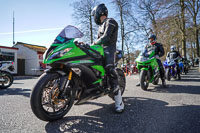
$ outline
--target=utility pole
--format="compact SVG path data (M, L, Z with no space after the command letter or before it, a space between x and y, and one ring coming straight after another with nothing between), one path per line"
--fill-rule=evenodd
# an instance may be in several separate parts
M15 45L14 36L14 25L15 27L14 23L15 24L14 11L13 12L13 47Z

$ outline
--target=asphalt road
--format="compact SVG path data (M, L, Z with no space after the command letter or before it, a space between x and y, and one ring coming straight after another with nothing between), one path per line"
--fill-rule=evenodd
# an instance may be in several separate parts
M15 80L13 85L8 90L0 90L0 133L40 133L47 132L52 133L63 132L100 133L173 133L200 133L200 74L193 68L188 75L183 75L181 81L173 80L166 83L170 86L167 88L162 88L161 85L156 86L150 85L150 91L144 91L139 87L135 87L135 86L139 79L138 75L130 76L126 77L127 83L127 87L124 94L125 110L123 114L115 114L113 111L113 101L107 96L95 100L89 101L82 105L73 106L69 113L62 119L52 123L39 120L34 115L31 110L30 103L30 95L33 85L37 82L37 78L27 79L21 79Z

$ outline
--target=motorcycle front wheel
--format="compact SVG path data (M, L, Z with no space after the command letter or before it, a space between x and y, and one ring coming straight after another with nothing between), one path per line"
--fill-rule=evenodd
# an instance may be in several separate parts
M169 81L171 80L171 76L170 69L168 67L165 72L166 79Z
M1 71L1 74L0 79L5 81L0 81L0 89L6 89L12 85L13 81L13 77L11 73L5 71Z
M142 70L140 73L140 81L141 87L143 90L147 90L147 89L149 85L149 80L148 71Z
M43 73L45 74L41 75L37 83L34 87L32 91L31 97L30 101L32 110L35 115L41 120L46 121L54 121L59 119L66 115L71 108L74 102L75 96L73 92L74 83L71 80L70 82L67 88L66 88L68 93L66 95L63 99L59 99L58 96L60 91L59 90L60 81L61 75L60 75L57 73Z

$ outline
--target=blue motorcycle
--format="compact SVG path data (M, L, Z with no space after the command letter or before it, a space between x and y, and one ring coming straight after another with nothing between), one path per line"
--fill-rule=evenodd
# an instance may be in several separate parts
M175 60L177 59L171 59L167 58L164 62L163 64L165 68L165 76L168 81L172 80L171 79L171 78L176 79L177 77L177 66ZM180 80L180 77L179 78Z

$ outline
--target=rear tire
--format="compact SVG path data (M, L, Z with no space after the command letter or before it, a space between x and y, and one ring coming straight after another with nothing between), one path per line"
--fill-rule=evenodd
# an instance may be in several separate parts
M59 119L66 115L71 108L74 102L75 97L73 89L69 92L67 96L68 96L66 101L66 99L59 99L56 97L57 102L53 102L53 97L57 91L56 91L53 89L57 82L52 82L56 79L59 79L60 75L57 73L43 73L45 74L41 75L37 83L34 87L32 91L31 97L30 101L32 110L35 115L41 120L46 121L54 121ZM60 107L62 108L57 111L55 109L56 107L59 108L58 106L60 105L60 101L65 103L63 107L63 105ZM53 109L53 112L48 111L49 109L46 110L44 109L50 107ZM52 83L53 87L49 87L48 85L51 85ZM45 97L43 97L44 95L45 93ZM47 96L47 100L45 99ZM71 80L70 83L72 83ZM56 90L58 88L57 86ZM47 90L47 92L44 91ZM73 88L73 86L71 87Z
M142 70L140 74L140 83L141 87L143 90L147 90L148 86L149 86L149 82L148 71Z
M1 71L1 75L4 75L1 77L4 77L2 78L6 80L6 86L4 82L4 84L0 82L0 89L6 89L10 87L13 83L13 77L11 73L5 71Z

